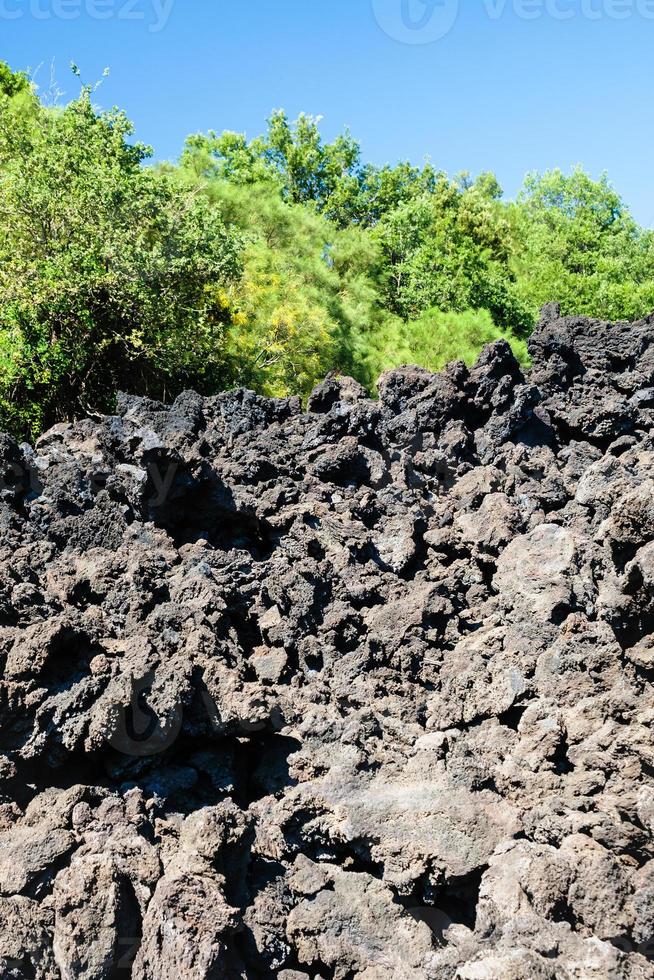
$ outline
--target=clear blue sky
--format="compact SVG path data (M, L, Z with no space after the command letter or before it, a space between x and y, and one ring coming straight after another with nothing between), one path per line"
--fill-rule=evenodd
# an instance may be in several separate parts
M72 59L80 65L85 80L95 81L107 65L112 73L97 94L99 104L123 106L136 123L138 137L154 146L158 158L176 158L187 133L225 127L257 135L272 107L323 115L325 135L331 136L347 125L361 142L366 158L378 163L408 158L419 164L426 155L448 172L494 170L508 195L515 194L526 171L581 163L596 176L605 169L642 224L654 227L654 71L654 0L457 0L369 0L0 0L1 57L17 68L41 66L36 79L47 88L54 58L58 83L72 97L77 89L67 67Z

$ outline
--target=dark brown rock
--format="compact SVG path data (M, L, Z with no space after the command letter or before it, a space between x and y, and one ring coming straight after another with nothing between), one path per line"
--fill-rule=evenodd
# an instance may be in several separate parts
M489 346L471 370L458 362L437 375L410 365L382 376L376 402L352 379L331 376L314 391L305 414L298 399L267 399L245 390L204 398L187 391L170 406L122 394L115 417L56 425L31 448L0 437L0 671L0 975L13 980L217 978L482 980L654 978L654 319L614 325L565 316L551 304L531 339L532 369L525 374L504 342Z

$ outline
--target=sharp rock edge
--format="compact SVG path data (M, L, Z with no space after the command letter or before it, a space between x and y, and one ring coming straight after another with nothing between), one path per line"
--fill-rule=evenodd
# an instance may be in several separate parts
M305 413L297 399L269 400L243 390L205 398L188 391L169 406L121 395L116 416L55 426L32 447L1 438L0 648L0 975L4 978L234 978L464 978L654 978L654 319L616 325L562 316L548 306L531 341L532 369L524 374L504 342L488 347L471 370L458 362L437 376L412 366L383 375L375 402L353 380L331 376L314 391Z

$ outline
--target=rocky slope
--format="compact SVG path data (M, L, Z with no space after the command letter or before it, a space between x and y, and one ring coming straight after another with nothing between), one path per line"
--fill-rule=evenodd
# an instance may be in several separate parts
M531 341L533 369L524 376L504 343L488 348L472 371L457 363L438 376L410 367L383 376L377 402L350 380L330 378L315 391L305 414L297 400L266 400L244 390L204 399L187 392L172 407L121 396L118 416L54 427L31 449L2 437L0 605L0 975L4 978L308 978L480 978L654 978L654 320L614 325L560 316L550 307Z

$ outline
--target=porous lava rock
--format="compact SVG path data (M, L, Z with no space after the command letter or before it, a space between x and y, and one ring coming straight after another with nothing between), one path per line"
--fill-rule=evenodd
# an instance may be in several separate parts
M561 315L547 307L529 345L534 366L524 373L503 341L487 347L472 370L457 362L438 375L410 365L382 376L376 401L352 380L331 376L313 393L305 413L298 399L267 399L243 389L206 398L187 391L170 406L121 394L116 416L57 425L31 447L0 438L0 977L67 980L247 978L392 980L654 978L654 318L618 325Z

